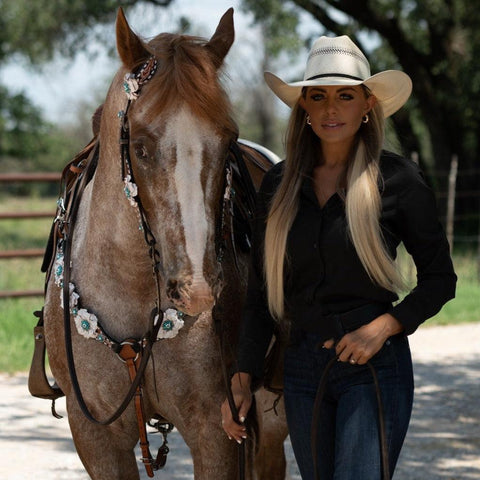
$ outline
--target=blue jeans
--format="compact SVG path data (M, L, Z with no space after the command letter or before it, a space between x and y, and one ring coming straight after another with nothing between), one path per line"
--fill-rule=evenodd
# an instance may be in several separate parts
M377 400L371 372L367 365L354 365L337 361L330 371L319 419L317 449L317 462L321 480L381 480L381 460L378 423ZM314 402L319 382L326 364L335 354L334 350L321 349L317 335L308 333L288 348L285 355L284 376L284 393L287 419L293 451L303 480L314 480L314 472L311 448L311 427ZM404 336L398 335L389 339L370 362L376 370L381 390L384 412L389 459L390 476L392 476L409 425L413 400L413 375L411 357L408 341Z

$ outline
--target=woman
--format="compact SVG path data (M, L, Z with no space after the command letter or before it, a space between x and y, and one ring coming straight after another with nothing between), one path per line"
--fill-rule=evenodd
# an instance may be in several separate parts
M454 297L456 280L445 235L438 221L434 197L417 166L409 160L382 150L385 120L406 102L411 92L411 80L404 72L387 71L371 76L367 58L347 36L331 38L320 37L309 54L304 81L288 84L268 71L265 75L266 83L292 110L287 136L286 160L274 166L266 176L259 193L248 291L238 355L238 371L232 377L232 390L241 421L247 416L251 403L250 384L262 376L264 359L276 322L291 338L284 357L284 398L292 446L303 480L311 480L318 474L320 479L351 480L376 480L382 476L376 391L370 366L374 368L380 387L388 449L389 471L392 476L408 427L413 400L413 374L407 337L424 321L438 312L445 302ZM404 285L394 261L399 242L403 243L417 266L417 285L403 300L393 305ZM240 442L247 436L243 424L234 423L226 401L222 406L222 421L228 437ZM314 412L314 403L322 374L332 357L338 360L328 373L324 397L318 412ZM316 432L316 451L312 455L311 426ZM314 415L319 424L311 425Z

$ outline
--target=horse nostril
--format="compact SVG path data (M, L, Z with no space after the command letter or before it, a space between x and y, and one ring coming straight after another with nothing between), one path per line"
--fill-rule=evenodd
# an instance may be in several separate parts
M171 279L167 281L167 287L166 289L168 297L175 300L179 300L180 299L180 295L178 287L178 282L179 281Z

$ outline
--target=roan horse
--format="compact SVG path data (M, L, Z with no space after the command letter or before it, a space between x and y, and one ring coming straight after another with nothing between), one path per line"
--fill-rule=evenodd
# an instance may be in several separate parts
M152 353L145 367L141 388L145 421L158 414L176 427L191 450L196 480L233 480L238 474L237 444L228 440L220 425L220 405L225 397L219 340L213 318L217 314L233 348L245 289L248 252L244 248L234 252L228 240L225 248L218 246L224 229L225 201L230 186L224 172L229 145L236 140L237 128L231 116L231 107L219 81L219 69L234 39L232 8L222 18L211 40L163 33L147 43L134 34L120 10L117 19L117 48L123 64L112 82L101 113L97 166L83 191L74 225L64 225L64 236L69 238L69 255L57 248L55 264L48 284L44 310L45 336L52 373L66 396L69 423L76 449L92 480L131 480L140 478L134 452L140 435L133 401L114 422L106 426L87 419L75 388L79 389L85 407L99 422L110 417L128 392L135 377L124 365L138 367L136 353L147 343ZM283 413L264 412L274 396L261 389L257 395L258 436L252 429L246 442L247 478L281 479L285 474L283 443L287 433ZM120 361L117 354L122 342L135 352L128 360ZM69 372L68 343L71 347L77 388ZM153 328L160 341L145 336ZM64 308L71 313L64 329ZM255 182L257 187L262 173L257 170ZM219 262L219 249L224 261Z

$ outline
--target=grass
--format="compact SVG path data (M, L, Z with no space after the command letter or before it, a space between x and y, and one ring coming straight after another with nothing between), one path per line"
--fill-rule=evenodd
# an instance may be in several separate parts
M0 348L2 352L0 359L0 371L7 372L24 371L28 369L33 351L33 329L36 324L36 319L33 315L33 311L41 309L44 301L41 297L14 299L0 299ZM456 299L446 304L440 313L428 321L426 326L454 324L480 321L480 283L477 276L477 259L473 253L454 254L454 264L459 278ZM30 220L0 220L0 250L36 248L43 248L46 244L51 224L51 219L34 219ZM27 289L43 289L44 274L40 272L41 258L17 259L0 260L0 291ZM0 211L55 211L55 199L25 198L0 199ZM402 255L405 270L410 272L408 277L413 277L413 271Z
M2 351L0 358L0 371L7 372L23 371L28 369L33 351L34 338L33 331L36 321L33 312L42 308L44 298L40 297L24 298L0 299L0 344ZM50 219L38 219L0 220L0 250L15 250L45 247L53 217ZM32 258L30 259L0 259L0 291L35 290L43 290L44 275L40 270L42 258ZM0 212L12 212L51 211L53 216L56 206L56 198L39 198L9 197L0 199Z

